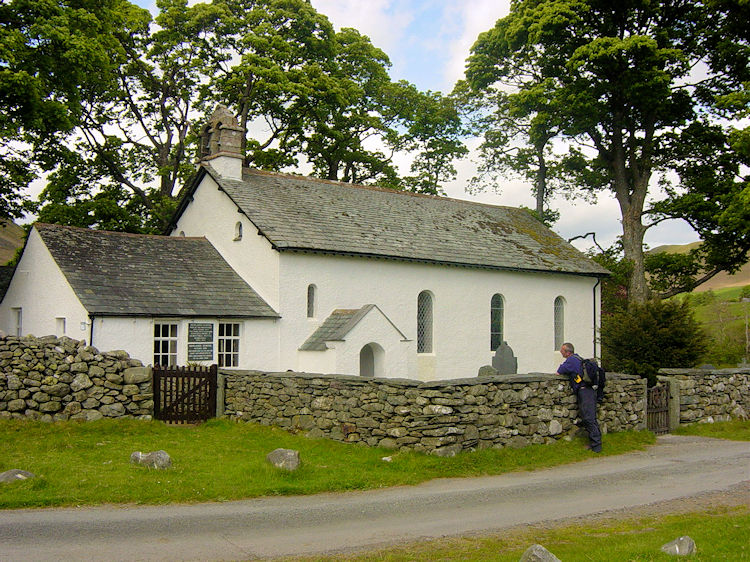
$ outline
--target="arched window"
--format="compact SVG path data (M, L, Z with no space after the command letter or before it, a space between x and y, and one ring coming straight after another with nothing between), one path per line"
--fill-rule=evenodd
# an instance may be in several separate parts
M238 241L242 239L243 231L242 223L239 220L235 225L235 232L234 241Z
M307 318L314 318L316 311L316 287L314 284L310 284L307 289Z
M502 295L498 294L492 295L491 303L490 326L490 333L491 341L490 345L491 351L496 351L503 341L504 321L504 303Z
M565 341L564 324L564 317L565 301L562 296L558 296L554 302L554 346L556 350L559 350L562 345Z
M186 236L184 231L180 231L179 234L180 237L184 237Z
M423 291L418 295L417 312L417 353L432 353L433 349L433 302L432 295L427 291Z
M211 146L210 148L212 128L210 124L207 124L203 129L201 136L200 142L201 148L201 158L208 157L211 153Z

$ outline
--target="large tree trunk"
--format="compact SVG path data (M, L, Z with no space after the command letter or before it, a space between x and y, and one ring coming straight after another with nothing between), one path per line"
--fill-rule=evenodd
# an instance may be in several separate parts
M641 220L641 214L631 206L631 210L624 212L622 221L623 227L623 235L622 239L624 255L625 259L631 264L632 268L630 275L628 297L630 301L641 302L645 302L649 296L649 290L646 282L644 261L643 242L645 232L645 228Z
M621 209L623 233L622 240L624 257L632 267L629 280L628 301L645 302L649 297L649 289L646 282L644 261L643 242L646 229L642 221L645 198L647 193L648 177L642 176L630 186L624 176L615 181L616 195Z
M545 203L547 192L546 180L547 178L547 170L544 152L546 141L540 146L536 145L537 169L535 185L536 191L536 211L540 220L543 220L545 207Z

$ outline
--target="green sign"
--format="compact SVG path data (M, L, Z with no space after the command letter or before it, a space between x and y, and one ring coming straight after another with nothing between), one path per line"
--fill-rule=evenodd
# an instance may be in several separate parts
M188 343L213 342L213 323L188 323Z
M188 361L213 361L213 343L188 343Z

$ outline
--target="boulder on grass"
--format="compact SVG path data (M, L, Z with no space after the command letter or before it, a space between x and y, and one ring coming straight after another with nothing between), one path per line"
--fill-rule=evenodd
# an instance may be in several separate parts
M697 550L695 543L689 536L682 536L662 546L661 551L671 555L678 555L683 556L695 554Z
M0 473L0 483L12 482L34 478L36 475L30 472L18 469L11 469Z
M163 450L153 451L145 454L139 451L131 453L130 461L131 463L150 468L159 469L166 469L172 466L170 455Z
M289 471L293 471L300 467L300 463L299 452L295 450L280 448L278 448L267 455L266 459L273 465L278 468Z
M519 562L561 562L558 558L544 547L538 544L534 544L525 551L519 560Z

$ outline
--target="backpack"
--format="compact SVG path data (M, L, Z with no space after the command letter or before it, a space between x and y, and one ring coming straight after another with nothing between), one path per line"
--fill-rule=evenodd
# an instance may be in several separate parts
M595 358L581 359L582 369L581 377L584 383L585 384L595 390L599 401L603 398L606 381L606 374L603 368L600 366Z

